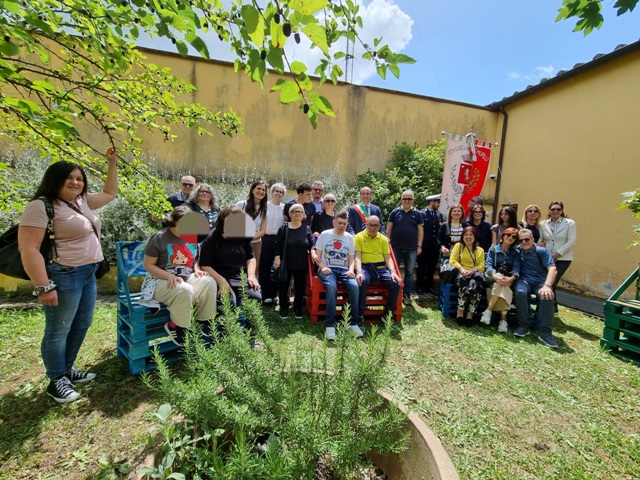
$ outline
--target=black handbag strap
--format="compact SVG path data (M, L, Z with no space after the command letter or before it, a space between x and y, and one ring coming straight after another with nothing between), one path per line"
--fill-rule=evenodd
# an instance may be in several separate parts
M286 247L288 235L289 228L288 226L288 222L285 222L284 225L285 234L284 235L284 240L282 246L281 264L284 264L285 260L286 252Z
M100 240L100 237L95 226L89 217L82 212L74 203L70 202L66 202L68 206L76 212L88 219L97 238Z
M46 196L42 196L38 198L43 202L45 206L45 210L48 218L48 223L44 234L48 236L51 247L52 254L50 259L45 259L45 264L48 260L48 262L58 261L57 247L56 247L54 230L53 221L55 215L55 211L52 203Z

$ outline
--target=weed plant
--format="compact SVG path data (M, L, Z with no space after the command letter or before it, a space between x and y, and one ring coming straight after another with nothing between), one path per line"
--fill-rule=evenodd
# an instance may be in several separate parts
M286 351L267 334L260 306L253 301L247 302L235 312L226 300L220 316L213 320L214 343L207 347L196 330L189 333L185 348L184 371L173 373L159 354L155 356L159 369L155 376L147 375L143 380L167 402L157 413L163 438L161 460L155 467L143 470L156 478L182 478L255 479L311 479L316 476L318 463L328 464L337 478L355 478L360 468L368 465L365 454L373 450L382 454L402 451L406 447L407 435L401 431L406 418L396 407L384 402L377 392L388 380L389 330L375 332L362 342L349 334L346 325L339 327L334 349L325 341L315 351L296 343L292 351ZM252 330L246 330L238 323L238 314L246 316Z

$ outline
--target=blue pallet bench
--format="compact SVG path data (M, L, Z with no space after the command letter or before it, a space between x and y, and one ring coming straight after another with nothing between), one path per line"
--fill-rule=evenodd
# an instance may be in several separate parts
M131 291L131 279L144 277L148 274L143 265L144 249L146 241L116 242L117 264L117 352L119 357L127 360L131 374L137 374L156 367L152 357L155 345L168 361L175 361L183 357L182 348L174 344L169 338L164 329L164 324L170 320L169 313L165 306L159 309L153 309L143 305L139 305L140 293Z

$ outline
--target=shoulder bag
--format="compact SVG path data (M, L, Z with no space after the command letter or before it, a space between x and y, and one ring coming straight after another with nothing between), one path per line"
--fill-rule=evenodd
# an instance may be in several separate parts
M29 280L29 276L25 272L18 246L18 225L16 224L9 228L5 233L0 236L0 273L15 278ZM46 263L51 263L57 259L57 251L55 246L53 226L54 210L52 203L45 197L38 198L44 202L48 219L48 223L45 232L40 248L40 251Z
M284 226L285 231L282 246L281 262L278 268L274 268L272 264L271 268L271 272L270 277L273 282L278 284L286 281L288 277L287 273L286 260L286 248L288 233L289 228L287 223L285 223Z

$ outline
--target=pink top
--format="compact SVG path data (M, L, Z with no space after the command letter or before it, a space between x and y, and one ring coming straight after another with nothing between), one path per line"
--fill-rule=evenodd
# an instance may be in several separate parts
M84 215L79 214L61 200L55 200L53 204L55 214L53 222L56 249L60 264L67 266L80 266L102 261L103 256L99 240L90 224L92 223L100 234L101 220L93 214L86 202L87 197L77 197L75 203ZM19 226L46 228L48 224L48 219L44 203L40 200L34 200L27 205L20 219Z

